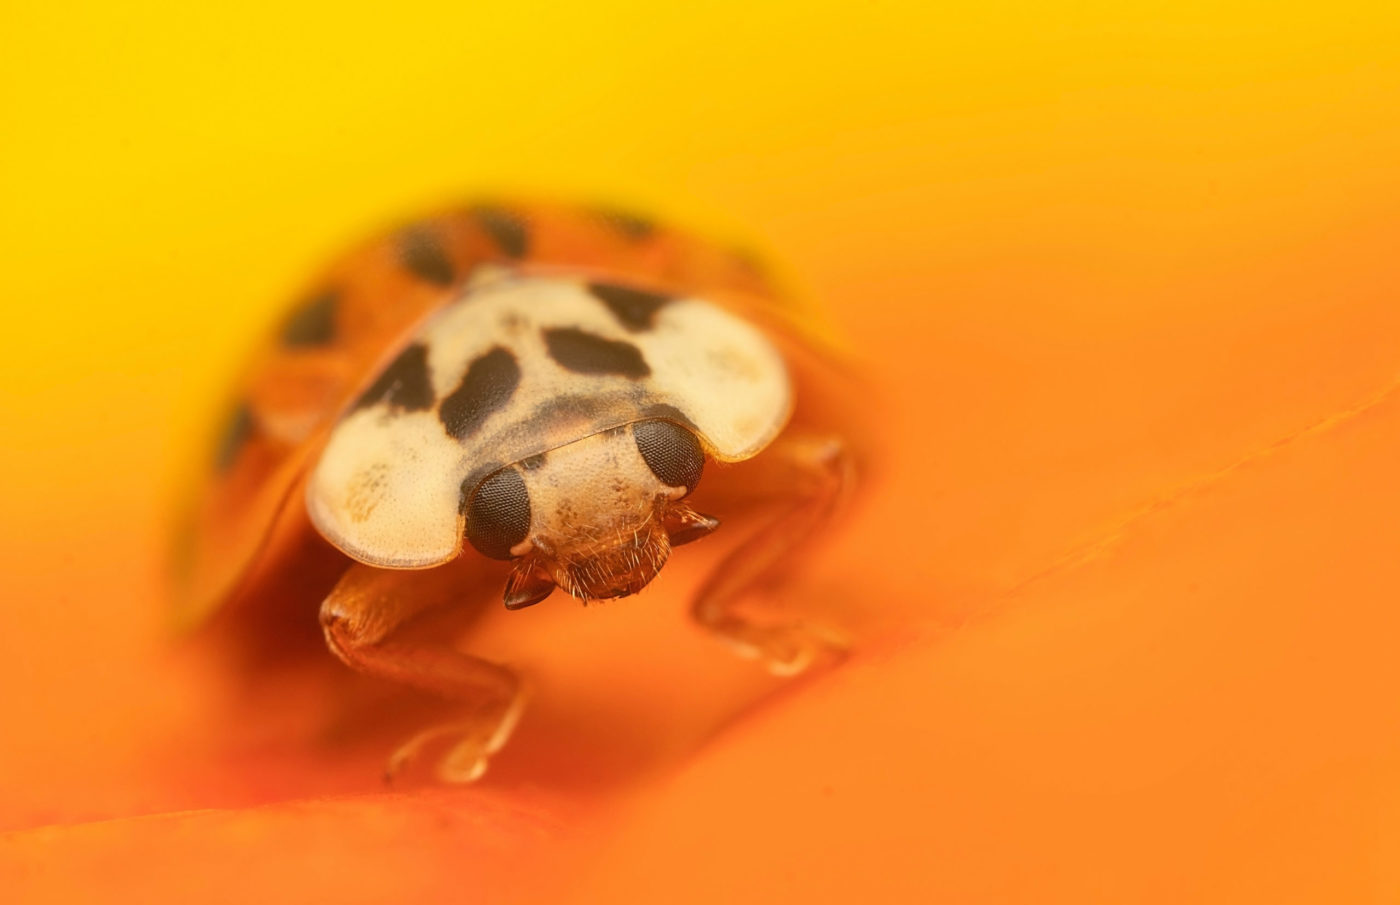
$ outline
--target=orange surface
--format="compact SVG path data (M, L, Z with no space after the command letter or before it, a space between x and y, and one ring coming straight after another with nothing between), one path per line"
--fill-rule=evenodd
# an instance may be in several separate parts
M0 362L4 512L0 525L0 886L7 901L506 901L1391 902L1400 897L1400 562L1400 303L1400 120L1395 14L1340 3L1312 12L1269 4L1083 4L959 11L730 5L703 14L621 2L551 11L407 5L388 21L310 7L221 13L140 3L46 11L27 3L7 11L0 83L8 129L0 160L8 351ZM801 583L805 598L852 627L858 652L839 669L786 684L766 677L686 626L681 602L704 557L678 558L646 596L584 611L557 602L483 623L471 645L501 652L536 676L535 706L480 786L382 788L381 756L416 718L400 696L358 681L316 650L311 607L263 627L281 640L233 650L219 633L178 641L167 630L162 564L173 502L241 352L326 255L371 227L484 185L619 199L763 245L833 316L866 361L885 463L852 519Z

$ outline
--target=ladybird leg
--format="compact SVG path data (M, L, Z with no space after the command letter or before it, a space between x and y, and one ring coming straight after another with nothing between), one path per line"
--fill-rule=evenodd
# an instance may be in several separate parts
M396 640L395 631L427 609L459 599L462 590L461 575L451 566L423 571L390 571L357 564L350 568L320 607L321 622L329 648L347 665L364 673L408 685L463 705L459 716L448 723L425 730L401 745L390 758L385 775L390 780L431 743L448 738L456 742L436 768L440 778L448 782L470 782L482 776L490 756L506 742L518 719L524 703L520 678L503 666L465 654L444 643Z
M840 655L848 645L845 638L833 630L787 617L765 617L763 604L811 548L811 542L841 506L854 486L854 462L846 443L833 436L804 436L781 439L765 455L769 461L760 480L755 483L766 507L776 511L759 531L726 556L701 586L692 605L692 616L743 655L761 659L773 674L793 675L807 668L819 655Z

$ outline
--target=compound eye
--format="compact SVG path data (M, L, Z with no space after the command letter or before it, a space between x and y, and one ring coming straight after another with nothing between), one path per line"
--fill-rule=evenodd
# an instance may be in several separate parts
M530 499L524 480L514 468L507 468L493 474L483 481L472 496L465 512L467 540L482 554L493 559L508 560L512 558L511 549L527 538L531 521Z
M668 486L685 488L687 493L693 492L700 479L705 461L704 451L697 438L688 430L672 422L656 420L635 423L633 427L634 437L641 456L655 476Z

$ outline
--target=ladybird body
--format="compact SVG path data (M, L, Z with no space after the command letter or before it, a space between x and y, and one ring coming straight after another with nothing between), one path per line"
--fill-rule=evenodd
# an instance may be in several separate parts
M290 314L245 379L214 468L184 538L183 606L192 619L233 598L254 597L297 565L291 539L314 532L347 557L345 577L322 603L322 621L332 650L355 668L407 681L452 699L471 700L479 731L466 732L447 778L472 779L503 739L518 710L518 688L493 665L459 654L452 668L411 670L384 661L382 640L397 624L436 601L419 574L463 557L512 563L503 598L511 610L539 602L557 588L582 601L634 595L658 573L674 548L716 530L720 519L691 508L689 500L710 463L729 464L770 456L779 464L755 485L728 496L780 500L783 515L768 532L740 548L698 595L693 612L703 624L777 668L801 668L813 642L783 628L749 626L730 604L783 565L847 490L852 469L834 404L826 406L795 308L771 289L749 256L617 213L555 205L474 205L423 221L370 244L330 269Z
M482 530L468 516L488 511L478 504L480 484L503 469L512 469L521 487L518 522L534 521L507 549L477 549L496 558L523 555L517 548L532 536L540 549L577 548L572 534L589 535L603 530L632 533L665 518L644 504L651 496L678 499L695 488L664 484L635 449L596 450L583 439L618 429L649 421L661 421L693 434L708 456L723 462L750 458L768 445L784 426L791 407L791 389L783 359L761 331L709 301L645 292L614 283L494 272L474 281L416 332L410 342L336 423L307 483L308 514L322 535L355 560L384 568L426 568L445 563L460 554L465 539ZM572 524L561 514L573 510Z

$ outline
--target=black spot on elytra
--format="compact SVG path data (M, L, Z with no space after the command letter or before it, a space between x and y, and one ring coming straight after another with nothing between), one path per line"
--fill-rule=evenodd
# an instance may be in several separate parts
M587 285L588 291L606 306L622 325L632 332L652 329L657 311L673 299L666 295L609 283L594 282Z
M511 558L511 548L523 541L528 534L531 522L530 499L524 480L515 469L509 468L497 472L486 479L474 490L463 483L461 509L467 520L467 539L479 552L494 559L507 560Z
M544 337L550 356L564 368L577 373L599 375L618 375L636 379L648 376L651 372L639 349L630 343L611 340L574 328L545 329Z
M596 209L595 214L601 222L630 241L640 242L651 238L657 231L656 224L651 220L626 211L610 208Z
M402 231L398 238L398 248L400 260L404 267L424 281L439 286L448 287L456 280L456 271L437 231L428 226L413 226Z
M522 258L529 252L529 233L527 223L523 217L507 209L491 205L477 205L469 210L481 227L506 256L513 258Z
M305 302L293 311L283 325L280 335L281 344L286 347L311 347L328 345L335 339L336 315L339 300L337 292L327 291Z
M477 431L489 416L507 404L518 386L521 372L515 357L506 348L496 347L474 360L465 373L459 386L441 402L439 416L447 432L460 442Z
M769 276L766 262L757 252L752 249L744 247L736 247L731 250L731 256L737 267L748 276L761 282L766 282Z
M393 409L412 411L426 410L432 407L434 399L427 363L427 348L419 343L405 349L362 395L356 403L355 408L360 409L383 402Z
M246 403L240 403L229 416L217 443L215 453L215 467L222 472L232 468L244 446L252 435L254 424L252 412Z

